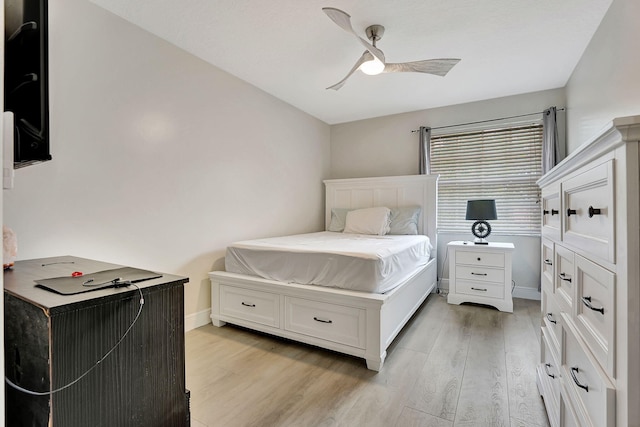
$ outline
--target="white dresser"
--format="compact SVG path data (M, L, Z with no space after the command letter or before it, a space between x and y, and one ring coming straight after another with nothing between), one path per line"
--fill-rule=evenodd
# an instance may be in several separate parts
M460 304L464 302L471 302L493 306L502 311L513 312L512 291L512 253L515 246L511 243L491 243L484 245L476 244L472 242L454 241L448 244L448 254L450 258L449 269L449 291L447 301L451 304Z
M541 271L542 291L541 314L541 362L538 368L538 385L552 426L640 426L640 203L640 179L639 164L640 116L615 119L600 135L579 148L539 180L542 197L542 220Z

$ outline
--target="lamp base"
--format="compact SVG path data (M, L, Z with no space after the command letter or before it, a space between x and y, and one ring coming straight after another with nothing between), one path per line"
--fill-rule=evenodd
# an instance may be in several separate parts
M489 243L486 239L482 238L477 238L474 240L474 244L479 245L488 245Z

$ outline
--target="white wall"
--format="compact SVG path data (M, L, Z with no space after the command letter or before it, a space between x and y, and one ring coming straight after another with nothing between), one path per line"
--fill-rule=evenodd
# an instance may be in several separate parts
M640 0L614 0L608 11L574 71L566 87L568 112L568 150L571 152L598 134L601 129L614 118L640 114L640 55L638 51L640 40Z
M185 313L202 315L206 322L211 299L206 272L223 268L224 247L233 240L323 229L323 179L329 178L329 126L84 0L58 0L50 3L50 108L52 161L18 170L14 191L4 191L5 223L17 232L20 259L69 254L187 276Z
M445 126L538 112L550 106L564 107L565 102L564 89L551 90L471 103L401 114L335 125L331 126L331 178L406 175L418 173L418 134L410 132L422 125L434 127ZM514 296L535 296L539 282L540 238L523 236L499 236L499 231L495 230L490 239L497 241L512 241L516 247L513 260L513 278L517 286ZM470 230L466 235L447 234L443 233L438 235L438 265L441 273L448 242L454 240L468 240L473 237ZM444 269L444 277L448 278L448 269Z

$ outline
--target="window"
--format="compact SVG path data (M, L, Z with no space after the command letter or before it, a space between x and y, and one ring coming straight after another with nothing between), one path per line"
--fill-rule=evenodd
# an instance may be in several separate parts
M543 129L541 123L463 132L432 136L430 146L431 174L440 174L438 206L438 232L469 232L472 222L465 220L467 200L478 199L495 199L498 219L491 222L493 234L529 235L540 234L539 189L535 182L541 177L541 164Z

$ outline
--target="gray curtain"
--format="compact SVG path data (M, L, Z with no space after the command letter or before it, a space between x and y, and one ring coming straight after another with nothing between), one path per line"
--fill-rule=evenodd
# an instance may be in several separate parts
M551 107L543 112L543 137L542 160L542 174L546 173L556 165L558 161L558 131L556 117L556 107Z
M430 148L431 128L427 127L421 126L419 130L419 174L430 174Z

